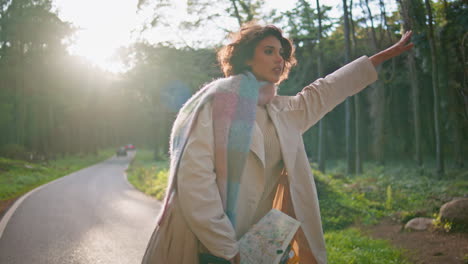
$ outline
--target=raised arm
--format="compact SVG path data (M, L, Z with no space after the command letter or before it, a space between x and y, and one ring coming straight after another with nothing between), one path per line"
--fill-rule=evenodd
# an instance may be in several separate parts
M290 110L301 110L302 114L296 115L299 129L303 132L320 120L323 116L348 97L353 95L359 92L367 86L377 80L377 74L375 67L387 60L401 54L406 51L410 50L414 45L413 43L408 43L413 32L409 31L403 35L399 41L390 47L382 51L377 53L369 58L364 56L342 67L324 78L320 78L304 88L300 93L293 97L289 98L288 102Z
M353 95L372 83L377 79L377 73L372 63L368 57L363 56L331 73L324 78L320 78L307 86L295 96L278 98L282 101L286 100L288 106L280 108L295 112L290 122L296 123L297 128L303 133L322 118L325 114L332 110L335 106L342 102L349 96Z
M409 31L402 35L402 36L400 40L396 43L390 47L384 50L377 53L369 58L374 66L376 67L385 61L401 54L413 48L414 44L410 42L409 42L412 35L412 31Z

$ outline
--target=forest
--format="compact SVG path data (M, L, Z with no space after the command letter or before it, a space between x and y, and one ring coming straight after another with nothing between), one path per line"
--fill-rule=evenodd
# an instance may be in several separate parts
M239 25L254 19L264 23L278 24L294 42L298 64L292 71L288 80L280 85L279 94L292 95L300 91L304 86L362 55L371 55L394 44L405 31L412 30L415 47L411 52L385 63L378 69L379 80L363 92L346 100L303 136L310 160L319 164L320 170L325 171L329 161L346 159L347 173L351 174L362 171L362 162L371 161L381 164L396 161L434 168L431 174L443 177L447 167L463 168L467 166L468 140L468 5L466 1L397 0L391 12L384 0L344 0L340 2L341 14L337 19L329 16L331 8L316 1L297 0L294 9L282 12L275 10L265 11L263 1L228 0L219 1L224 13L213 13L207 0L187 1L190 12L204 14L197 20L187 21L178 26L186 30L200 28L221 16L233 17ZM128 143L152 149L157 160L167 158L170 128L180 106L205 83L222 76L216 60L216 51L223 43L202 47L164 42L156 44L143 41L121 49L119 55L130 70L120 73L111 73L90 64L78 56L70 55L66 47L76 28L56 15L51 0L0 0L0 157L29 160L51 160L73 154L91 154L105 148L113 148ZM152 9L154 15L147 27L158 26L163 20L164 8L171 1L157 0L139 0L139 9Z

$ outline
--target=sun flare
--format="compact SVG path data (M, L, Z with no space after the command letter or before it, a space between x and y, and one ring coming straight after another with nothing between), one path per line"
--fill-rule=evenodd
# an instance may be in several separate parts
M54 5L60 18L64 21L70 22L77 30L68 41L69 45L68 50L72 55L81 56L94 65L109 72L123 72L127 70L126 66L118 59L117 53L119 48L128 46L140 39L153 43L171 43L175 46L194 45L205 46L220 44L225 37L226 32L219 28L204 28L190 32L181 32L177 27L179 22L191 16L187 12L187 0L171 0L163 23L167 26L153 28L140 34L141 29L152 19L154 10L151 6L137 10L138 0L96 0L54 0ZM281 0L269 0L267 5L271 8L283 9L292 8L294 2L285 2ZM224 21L223 27L234 29L238 27L236 19L230 19L228 25Z
M71 43L68 49L71 54L84 57L93 64L105 70L113 72L120 72L124 70L124 65L119 61L115 57L117 51L120 47L129 45L132 41L132 32L136 27L138 23L137 10L137 0L117 1L109 0L99 0L101 1L87 0L76 1L70 0L56 0L55 4L60 17L66 21L70 21L77 29L71 39Z

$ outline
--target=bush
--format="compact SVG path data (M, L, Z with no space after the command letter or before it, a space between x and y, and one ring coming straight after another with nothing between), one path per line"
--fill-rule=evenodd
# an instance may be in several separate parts
M384 166L369 162L364 164L364 174L345 176L345 166L343 161L338 161L333 168L331 165L326 174L314 170L320 202L324 226L333 229L341 225L346 226L346 220L350 215L353 220L364 224L376 222L383 216L391 216L404 223L415 217L430 217L439 211L440 206L456 197L463 197L468 191L467 185L468 174L466 170L447 167L447 177L439 179L432 175L420 174L420 168L415 165L397 163ZM341 208L346 207L349 214L343 214L337 207ZM341 218L339 223L333 222ZM331 220L326 218L332 216Z
M0 149L0 156L12 159L27 160L29 159L29 154L25 147L17 144L9 144L2 146Z
M149 194L155 197L157 198L155 199L161 200L163 199L166 191L167 182L168 178L168 170L162 170L155 174L155 178L151 181L151 185L149 187Z
M148 150L141 149L137 153L135 158L127 171L128 175L128 179L131 184L141 191L161 201L164 197L167 185L168 175L168 161L165 160L161 161L155 161L154 156L152 152Z

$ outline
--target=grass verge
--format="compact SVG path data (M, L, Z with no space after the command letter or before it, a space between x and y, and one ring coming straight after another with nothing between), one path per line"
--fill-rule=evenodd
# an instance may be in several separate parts
M127 171L128 179L131 184L136 188L144 193L149 195L161 201L164 197L168 176L168 161L154 161L153 152L149 150L141 149L138 150L134 159L132 163L129 167Z
M371 163L365 164L365 172L358 175L345 176L344 161L335 164L324 174L314 169L320 201L322 215L325 230L337 230L355 223L366 224L372 224L378 221L382 216L389 216L403 223L415 217L435 217L442 205L456 197L462 197L468 194L468 171L461 169L448 169L445 177L440 179L429 173L423 173L416 166L397 164L382 166Z
M98 155L81 156L79 155L70 156L63 158L40 163L30 163L25 161L8 159L0 157L0 201L10 200L20 196L29 191L37 187L61 177L104 160L112 156L113 154L113 150L108 150L100 151Z
M331 264L343 264L341 263L352 264L410 264L404 258L401 251L393 248L388 241L371 239L363 235L356 229L350 228L345 230L333 231L325 233L325 237L328 256L328 262Z
M468 194L467 178L468 174L466 170L448 170L447 177L440 179L429 173L421 173L421 169L408 165L396 164L384 167L371 163L365 164L365 173L346 177L345 172L344 161L334 162L328 173L322 173L312 164L314 172L320 203L322 217L330 263L358 263L405 264L409 263L402 256L402 252L393 248L388 242L369 238L350 226L354 224L372 224L378 222L381 217L388 216L396 217L403 222L415 216L433 216L442 204L456 197ZM135 159L129 170L129 181L138 189L160 200L164 197L168 173L168 161L154 161L152 151L139 150Z

